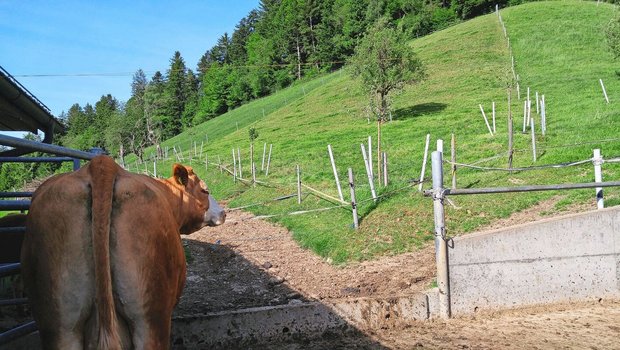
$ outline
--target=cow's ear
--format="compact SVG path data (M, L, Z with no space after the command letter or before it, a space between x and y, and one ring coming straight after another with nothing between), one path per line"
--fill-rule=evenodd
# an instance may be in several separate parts
M180 164L175 163L173 166L173 176L176 182L181 185L186 186L187 186L188 182L188 176L189 176L186 168Z

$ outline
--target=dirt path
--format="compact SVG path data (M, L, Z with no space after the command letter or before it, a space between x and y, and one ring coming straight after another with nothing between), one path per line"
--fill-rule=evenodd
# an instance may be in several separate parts
M434 277L433 251L431 247L420 251L341 267L334 266L307 250L300 248L285 229L264 221L251 219L251 214L240 212L231 212L223 226L205 229L184 238L184 242L189 248L193 260L188 266L187 284L177 311L178 315L226 310L269 305L280 305L299 300L319 300L337 298L372 296L378 297L411 294L425 290L430 286Z
M412 294L428 289L434 277L433 247L429 247L418 252L383 258L342 268L331 265L307 250L299 248L285 229L260 220L252 220L249 213L231 212L225 225L215 228L207 228L183 239L194 257L188 268L187 285L176 315L184 315L268 305L279 305L304 301L366 296L383 297ZM598 302L544 306L481 314L448 320L435 320L410 323L407 327L366 331L366 336L332 337L321 340L301 340L297 342L251 347L255 349L417 349L620 349L620 301L604 301ZM507 223L514 224L532 217L525 214L522 219L513 216Z

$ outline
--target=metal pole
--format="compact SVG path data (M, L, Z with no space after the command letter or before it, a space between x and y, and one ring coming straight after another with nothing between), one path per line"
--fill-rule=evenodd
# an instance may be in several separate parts
M301 175L300 166L298 165L296 166L297 178L297 200L298 204L301 204Z
M620 181L611 181L607 182L597 182L587 183L565 184L539 185L534 185L514 187L479 188L457 189L453 190L448 188L444 190L445 195L461 195L484 194L509 193L518 192L548 191L553 190L579 189L583 189L601 187L620 187ZM424 196L428 196L432 195L432 191L424 191Z
M340 200L344 201L343 195L338 175L336 167L332 148L330 144L328 144L328 151L334 175Z
M601 155L600 149L593 149L593 159L595 178L595 182L599 183L602 182L602 170L601 166L603 162ZM603 209L604 207L603 191L602 187L596 187L595 190L597 206L597 209Z
M418 191L422 191L423 184L426 166L428 155L428 151L430 140L430 134L427 134L426 137L423 160L420 178L420 183L418 187Z
M439 313L441 318L448 318L451 316L450 303L450 295L449 276L448 259L447 242L445 232L445 218L443 201L444 197L443 180L442 153L438 151L434 151L431 156L432 176L433 199L434 211L435 235L436 263L437 271L437 284L439 291Z
M511 90L508 90L508 168L512 168L513 154L514 154L513 147L513 137L514 133L513 128L513 121L511 109Z
M38 151L58 155L71 157L88 160L94 158L97 154L76 150L54 145L12 137L4 135L0 135L0 145L11 146L11 147L28 149L34 151Z
M359 225L358 217L357 212L357 208L355 196L355 189L353 173L351 168L348 168L348 172L349 182L351 194L351 202L353 217L354 222L353 223L355 229L358 229Z
M374 186L374 182L371 170L369 163L369 159L367 158L366 151L364 144L360 144L363 157L367 175L370 187L373 200L376 201L377 197Z

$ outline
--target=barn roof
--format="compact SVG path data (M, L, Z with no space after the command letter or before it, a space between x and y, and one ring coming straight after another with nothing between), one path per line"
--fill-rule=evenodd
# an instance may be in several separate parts
M35 133L39 130L45 133L45 142L51 143L53 133L65 131L63 125L52 115L50 110L2 67L0 65L0 131L25 131Z

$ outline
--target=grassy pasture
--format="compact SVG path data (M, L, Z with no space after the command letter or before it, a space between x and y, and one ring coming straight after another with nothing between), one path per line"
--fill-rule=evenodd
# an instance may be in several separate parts
M388 153L391 184L387 187L377 186L378 193L385 196L376 204L372 202L359 145L370 136L376 143L376 124L366 113L367 96L349 75L346 69L297 84L268 97L249 103L164 142L164 147L181 146L187 164L194 143L204 147L201 159L193 158L192 163L201 177L207 180L216 199L227 199L229 208L260 203L247 209L258 215L280 215L269 219L287 227L300 244L337 263L414 250L433 240L432 202L418 193L409 180L419 178L426 133L431 133L431 151L440 137L445 143L444 158L450 159L450 134L455 133L457 141L457 161L471 163L507 152L507 92L511 84L510 55L497 15L489 14L413 41L411 46L426 65L428 78L420 84L406 89L392 99L393 121L383 125L383 149ZM605 46L603 29L613 14L612 5L587 2L566 1L530 3L502 10L520 79L521 101L512 90L512 110L515 134L515 167L561 163L591 158L593 148L601 148L605 157L620 156L620 80L616 74L618 66ZM574 203L589 203L595 208L593 190L458 197L453 198L459 209L446 207L448 235L458 235L473 231L553 196L563 197L548 214L552 214ZM463 188L582 182L593 181L593 166L587 164L577 167L508 173L458 169L458 186ZM347 167L354 169L361 229L353 230L350 208L336 209L299 215L282 215L290 212L328 207L336 205L306 192L301 206L293 199L265 202L280 196L295 193L295 165L301 165L303 183L334 196L338 197L326 145L332 144L345 199L349 198ZM523 99L528 85L533 99L535 90L546 96L548 134L540 135L540 118L533 112L536 122L538 162L532 163L531 133L522 134ZM232 170L232 149L240 148L245 178L250 178L248 127L254 127L260 133L255 145L255 159L259 172L258 179L272 185L253 187L236 182L215 167L218 157ZM482 104L490 119L492 101L496 101L497 135L489 135L477 105ZM273 153L268 178L260 170L264 143L273 144ZM618 164L604 164L603 180L617 180L620 168ZM619 190L605 189L606 205L620 205ZM506 156L478 165L506 167ZM611 104L605 103L598 79L605 81ZM158 172L169 171L171 161L158 163ZM451 182L447 164L444 169L446 186ZM373 148L373 162L376 166L376 148ZM211 164L205 169L205 154ZM130 169L135 170L134 162L129 158Z

